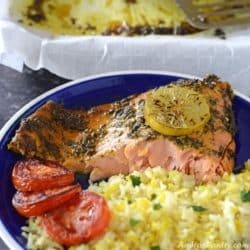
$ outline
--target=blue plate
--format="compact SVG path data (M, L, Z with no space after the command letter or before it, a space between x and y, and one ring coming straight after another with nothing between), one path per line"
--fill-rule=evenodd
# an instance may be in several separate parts
M13 136L20 123L21 120L29 115L42 105L49 100L54 100L56 103L62 101L67 108L88 108L95 105L111 102L135 93L140 93L149 89L166 84L179 79L188 79L196 77L172 73L150 72L125 72L99 76L79 80L63 85L44 94L29 103L10 119L8 123L4 126L0 133L0 165L1 169L0 182L0 235L7 245L14 250L25 249L26 240L21 235L21 227L25 222L24 218L20 217L10 203L15 191L11 182L11 174L12 168L16 161L20 159L19 155L7 150L7 145ZM242 165L250 156L250 135L249 131L250 123L250 99L236 92L233 108L235 112L237 127L238 129L236 137L237 148L236 157L236 165Z

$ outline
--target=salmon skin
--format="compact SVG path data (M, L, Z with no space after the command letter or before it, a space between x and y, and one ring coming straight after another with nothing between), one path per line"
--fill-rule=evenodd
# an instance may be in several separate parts
M139 95L131 96L116 102L100 105L87 110L72 110L63 108L62 105L49 101L22 122L14 137L9 144L8 148L29 158L38 158L57 162L74 171L89 173L92 181L112 176L120 173L127 174L135 170L141 171L147 167L161 166L166 169L181 171L187 174L193 175L198 183L202 182L215 181L225 172L232 172L236 145L234 140L235 128L234 118L232 107L233 91L228 83L220 81L218 77L211 75L202 80L182 80L172 83L192 89L203 94L210 105L211 118L202 131L198 131L184 136L166 136L158 133L150 128L145 122L143 114L145 99L149 94L151 90Z

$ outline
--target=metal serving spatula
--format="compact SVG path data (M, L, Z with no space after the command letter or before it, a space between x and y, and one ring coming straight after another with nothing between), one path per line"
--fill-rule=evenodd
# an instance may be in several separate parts
M183 11L188 21L192 25L200 29L206 29L216 27L220 27L228 25L241 24L250 23L250 0L241 0L237 1L233 0L226 0L223 2L218 2L211 4L198 4L197 1L191 0L176 0L176 2Z

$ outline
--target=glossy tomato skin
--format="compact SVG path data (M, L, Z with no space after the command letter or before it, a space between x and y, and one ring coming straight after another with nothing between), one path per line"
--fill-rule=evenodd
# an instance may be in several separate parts
M17 191L12 200L12 204L18 212L21 215L25 217L38 216L43 214L46 212L61 206L66 202L70 200L77 199L81 191L81 187L78 183L74 185L70 185L65 187L50 189L38 192L25 192Z
M54 240L63 245L68 246L77 245L82 243L86 243L102 235L105 231L108 226L110 219L110 214L107 203L103 197L95 193L87 191L82 191L78 199L68 203L61 207L57 209L51 211L42 216L41 223L42 226L50 236Z
M12 174L12 180L13 184L17 190L26 192L30 192L30 191L34 192L53 188L66 186L72 184L74 181L74 173L64 168L60 165L54 162L48 161L41 161L33 159L28 159L26 160L22 160L16 163L13 169Z

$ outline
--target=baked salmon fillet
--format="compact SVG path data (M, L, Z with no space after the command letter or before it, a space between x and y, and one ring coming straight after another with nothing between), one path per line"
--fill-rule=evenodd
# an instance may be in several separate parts
M211 75L203 80L180 80L172 84L184 86L203 94L209 103L211 116L204 129L184 136L168 136L160 134L147 125L144 118L144 109L145 99L149 94L151 90L141 94L128 97L119 101L94 107L88 110L72 110L64 108L61 104L57 104L52 101L48 102L27 118L23 120L14 137L9 144L8 148L29 158L38 158L46 160L56 161L71 170L90 174L91 181L109 177L120 173L127 174L135 170L141 171L147 167L161 166L166 169L181 171L187 174L193 175L198 183L202 182L215 181L225 172L231 172L234 166L235 144L234 138L235 126L232 108L233 91L228 83L220 81L216 76Z

